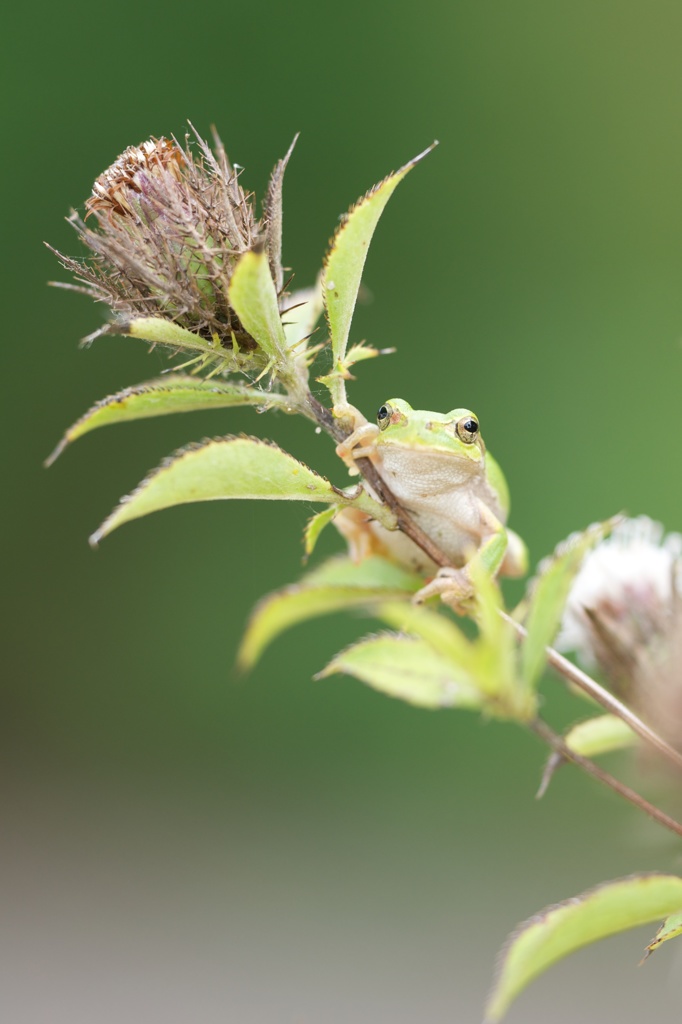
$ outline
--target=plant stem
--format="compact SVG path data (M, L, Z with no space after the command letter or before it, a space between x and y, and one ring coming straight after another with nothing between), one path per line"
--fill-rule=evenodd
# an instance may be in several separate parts
M546 647L547 660L558 673L590 695L607 710L620 718L636 733L678 768L682 769L682 754L670 746L625 705L551 647ZM529 723L532 730L546 742L558 754L581 768L665 827L682 837L682 825L659 809L590 760L576 753L541 718ZM385 502L397 518L398 526L438 566L448 566L448 559L423 531L414 522L388 487L369 458L356 459L357 468L379 499ZM306 398L311 418L316 420L320 427L338 442L345 440L349 434L331 412L309 393ZM519 636L525 638L527 634L523 626L500 608L501 617L513 626Z
M560 735L555 732L544 720L538 718L529 723L530 728L562 758L578 766L667 829L682 838L682 825L636 792L589 759L571 750Z
M678 768L682 771L682 754L671 746L633 712L613 695L553 648L546 647L547 662L562 676L590 696L606 710L618 717L623 721L646 742ZM513 626L519 636L525 639L527 635L525 628L505 612L501 611L502 618Z
M423 531L417 526L387 485L372 462L369 458L360 458L355 460L355 464L362 475L378 498L385 503L396 516L398 528L417 544L429 557L436 564L444 567L448 565L448 559ZM308 395L308 403L313 414L319 425L338 442L344 441L349 434L327 408L311 395Z

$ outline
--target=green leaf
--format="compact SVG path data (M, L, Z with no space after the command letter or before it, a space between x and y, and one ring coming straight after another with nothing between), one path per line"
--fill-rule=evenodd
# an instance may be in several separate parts
M477 658L475 646L464 634L457 625L441 613L426 607L402 603L384 603L377 610L380 618L393 628L403 633L413 634L419 637L460 671L469 675L475 675L477 668Z
M650 954L660 947L662 943L682 935L682 912L673 914L666 919L653 940L648 945L642 962L647 959Z
M360 607L370 608L378 602L405 599L419 587L421 579L378 557L368 558L358 566L345 556L333 558L306 575L298 584L286 587L265 597L253 610L238 654L237 665L244 670L252 668L264 651L281 633L298 623L337 611Z
M434 709L449 707L479 708L481 702L480 693L467 679L459 675L449 660L437 653L421 638L397 634L384 634L366 638L337 655L316 678L324 678L337 673L344 673L361 680L380 692L423 708Z
M480 632L477 647L479 665L477 681L480 688L486 696L486 711L496 716L526 723L537 714L537 700L535 692L525 682L518 670L518 645L514 628L501 614L504 610L501 592L498 584L482 561L473 558L468 565L468 570L475 589L475 602L472 614Z
M355 586L373 589L380 588L414 593L422 586L423 580L419 575L404 569L395 563L379 556L371 556L358 563L354 562L348 555L342 555L330 559L307 574L301 582L310 585Z
M505 637L492 640L482 632L476 640L469 640L459 627L442 612L406 604L380 604L374 613L389 625L405 633L416 634L434 650L447 660L458 679L466 679L470 688L479 694L479 705L490 716L527 722L537 711L534 695L528 692L525 686L519 686L514 677L513 657L506 632L510 628L500 619L505 632Z
M298 586L294 585L268 595L254 609L237 656L237 666L243 670L250 670L260 658L265 649L281 634L296 624L338 611L362 607L369 608L373 603L394 595L383 587L375 589L347 586Z
M600 939L667 917L682 908L682 878L670 875L650 874L633 876L604 884L582 895L547 908L520 926L510 938L503 952L496 981L488 1003L486 1020L493 1024L502 1018L513 1001L532 980L561 958Z
M286 397L243 385L205 380L195 377L176 374L143 383L123 390L97 402L67 430L63 438L44 464L49 467L70 443L89 432L103 426L152 417L190 411L248 405L289 407L290 403Z
M184 328L175 322L158 317L135 317L123 322L109 324L102 333L107 334L118 333L149 342L152 346L163 345L172 349L174 355L184 352L193 353L194 357L177 367L178 372L193 364L200 371L213 366L212 374L247 370L251 374L255 368L266 368L268 364L268 356L254 345L246 352L241 352L237 345L224 347L216 334L206 338Z
M319 537L324 528L331 522L338 511L336 507L332 506L314 515L306 525L304 533L304 548L306 557L309 557L313 552Z
M635 732L617 716L609 714L603 714L586 720L571 728L564 738L565 743L575 752L585 757L590 758L615 751L636 746L639 740Z
M229 289L229 301L244 327L271 360L277 362L283 358L286 350L286 341L279 310L277 293L270 271L267 254L263 252L249 251L240 258L232 274Z
M396 349L392 347L388 348L380 349L370 346L364 343L360 343L351 347L348 351L344 361L347 368L351 367L357 363L378 357L382 355L394 354Z
M142 482L133 493L125 498L90 539L94 546L105 536L124 523L162 509L189 502L238 498L273 500L299 500L313 502L335 503L342 500L330 483L307 466L273 444L253 438L228 436L212 439L181 449L165 461Z
M540 574L531 582L530 603L526 621L527 636L522 651L522 675L529 686L535 687L542 673L546 660L546 647L551 644L560 624L564 608L572 583L580 568L586 554L610 532L617 520L615 518L602 523L594 524L583 532L573 535L559 545L554 554L541 565Z
M509 637L514 635L499 613L504 610L501 591L498 583L482 560L472 558L468 564L467 569L474 587L475 597L475 603L472 610L472 615L482 636L486 638L490 645L496 649L509 643Z
M179 350L193 351L209 355L215 355L215 349L207 341L197 334L189 331L172 321L159 317L135 317L125 324L123 330L126 335L156 344L166 345ZM112 330L116 329L116 325L112 325Z
M388 200L398 184L417 163L432 150L433 145L399 170L386 178L360 199L344 218L333 239L326 259L323 284L324 300L330 328L334 364L342 363L345 356L351 323L369 245L377 223Z

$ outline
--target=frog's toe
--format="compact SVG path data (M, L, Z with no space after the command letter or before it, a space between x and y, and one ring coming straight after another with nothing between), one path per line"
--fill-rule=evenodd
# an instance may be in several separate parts
M467 605L474 594L474 587L465 569L458 569L445 567L440 569L436 577L429 582L416 593L413 598L414 603L421 604L432 597L438 597L458 614L463 615L468 613Z

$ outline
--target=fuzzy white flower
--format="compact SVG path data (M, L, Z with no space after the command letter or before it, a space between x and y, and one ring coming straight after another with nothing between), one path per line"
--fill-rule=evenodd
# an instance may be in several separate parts
M682 595L682 535L674 532L665 536L663 526L646 516L622 520L615 528L612 534L587 555L573 583L565 609L557 646L563 650L575 650L589 662L594 663L593 634L593 614L601 609L608 609L609 617L619 620L630 617L640 622L643 629L648 625L651 629L670 609L674 594Z
M589 666L599 668L613 689L674 742L682 742L682 535L674 533L665 536L663 527L646 516L619 522L612 534L587 555L570 591L556 645L559 649L576 651L581 660Z

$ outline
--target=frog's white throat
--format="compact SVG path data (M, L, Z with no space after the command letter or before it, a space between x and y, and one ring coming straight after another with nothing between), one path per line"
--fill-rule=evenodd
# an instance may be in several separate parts
M477 478L487 488L484 456L477 460L457 457L450 453L421 449L412 450L390 446L377 452L377 468L397 498L412 504L420 499L426 500L452 494L462 488L476 488Z

